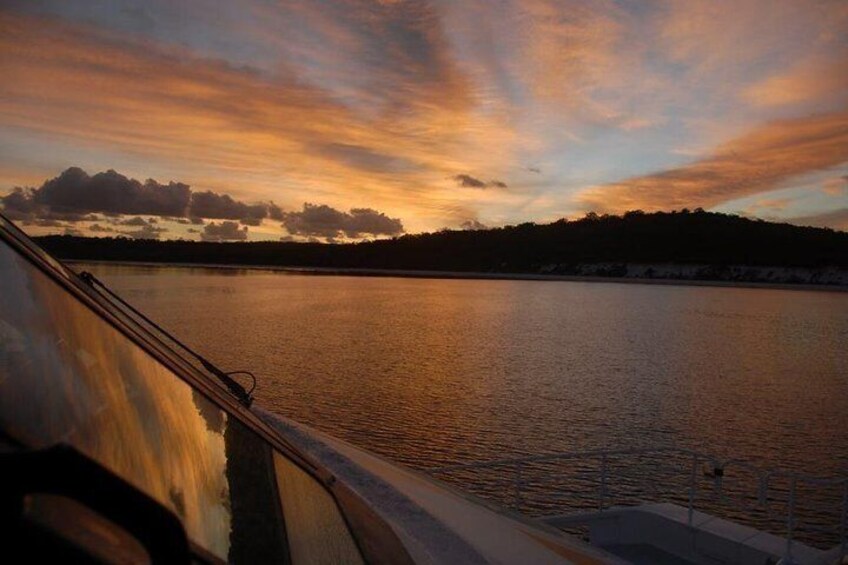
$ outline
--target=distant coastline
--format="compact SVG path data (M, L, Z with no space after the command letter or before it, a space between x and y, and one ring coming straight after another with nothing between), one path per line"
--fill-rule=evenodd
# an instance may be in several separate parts
M43 236L37 241L57 257L82 261L107 261L138 265L158 264L270 270L325 275L417 277L422 278L605 282L708 286L830 290L844 291L848 286L848 232L757 221L745 218L697 210L650 214L631 212L619 217L591 215L576 221L561 220L550 224L523 224L494 229L413 234L391 239L335 244L314 242L149 240L112 237Z
M69 265L85 264L167 268L191 268L200 269L265 271L320 276L385 277L460 280L489 280L554 281L575 282L640 284L672 286L689 286L789 290L807 290L831 292L848 292L848 284L832 284L793 282L775 282L732 280L715 280L676 278L663 278L604 276L515 273L464 272L452 271L387 269L305 267L268 265L170 262L68 259L63 261Z

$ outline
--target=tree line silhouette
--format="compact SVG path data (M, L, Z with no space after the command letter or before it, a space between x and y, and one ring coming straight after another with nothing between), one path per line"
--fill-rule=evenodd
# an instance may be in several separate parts
M285 266L296 267L425 270L498 273L569 273L580 264L660 264L735 265L818 268L827 267L848 268L848 233L825 228L801 227L700 210L689 211L646 213L635 211L620 216L589 214L578 220L561 220L548 224L525 223L499 228L470 231L443 230L439 232L407 235L391 239L342 244L283 242L217 242L137 240L125 238L94 238L55 235L37 238L45 248L63 259Z

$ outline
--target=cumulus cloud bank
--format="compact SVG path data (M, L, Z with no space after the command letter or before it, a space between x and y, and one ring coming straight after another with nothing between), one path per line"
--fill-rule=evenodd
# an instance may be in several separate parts
M343 236L352 239L364 237L369 235L374 236L384 235L393 236L399 235L405 231L400 219L387 217L385 214L369 208L353 208L348 212L344 212L326 205L320 205L305 203L301 211L293 212L283 212L282 224L290 234L303 236L320 237L335 239Z
M210 191L192 193L190 212L193 217L221 219L239 220L246 225L258 226L264 218L269 217L269 205L265 203L251 205L235 200L227 194L218 194Z
M272 202L246 203L235 199L229 195L210 191L192 191L188 184L173 182L164 185L150 178L143 183L111 170L91 176L78 167L71 167L36 188L15 188L0 200L5 215L26 225L50 228L67 228L66 223L87 222L91 225L75 230L81 234L85 229L92 235L112 234L136 238L157 239L170 230L156 225L161 221L186 226L203 226L203 230L185 227L186 233L199 233L203 241L235 241L247 239L248 226L260 226L264 220L278 221L293 236L334 240L339 238L356 239L368 236L394 236L405 232L401 220L370 208L352 208L347 213L325 205L305 203L300 211L287 212ZM207 223L207 220L225 220L218 223Z
M201 237L202 241L211 241L215 242L228 241L243 241L247 239L248 228L245 226L240 228L238 223L233 221L223 221L218 224L213 222L206 225L201 233Z
M149 179L143 183L112 170L90 175L78 167L70 167L54 178L47 180L38 188L16 188L10 193L0 198L5 213L14 220L59 219L70 221L92 220L91 213L99 213L111 216L126 215L148 215L172 218L199 224L203 223L202 218L237 220L246 225L259 225L264 218L282 219L282 211L272 203L247 204L237 200L226 194L220 194L209 191L193 192L187 184L176 182L165 184Z
M81 214L95 212L110 214L144 214L178 216L185 216L191 192L187 184L171 182L165 185L149 179L143 183L110 170L90 176L79 167L71 167L62 172L59 176L49 180L30 193L33 202L36 206L46 208L53 212Z
M167 229L148 224L141 226L138 230L122 231L118 231L117 234L137 239L159 239L162 233L169 231Z

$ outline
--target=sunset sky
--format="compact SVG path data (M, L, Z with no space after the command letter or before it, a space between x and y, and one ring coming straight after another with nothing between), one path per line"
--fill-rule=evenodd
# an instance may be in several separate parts
M33 233L56 232L162 238L343 240L584 216L587 211L706 209L848 230L848 4L845 0L673 1L646 2L325 0L321 1L69 1L5 0L0 9L0 190L6 212Z

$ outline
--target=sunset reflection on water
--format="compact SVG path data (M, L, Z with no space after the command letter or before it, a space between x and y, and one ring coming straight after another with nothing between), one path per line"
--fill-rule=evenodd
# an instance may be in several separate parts
M677 445L725 457L740 457L758 465L821 475L848 475L848 349L848 293L596 283L416 279L294 275L267 272L97 265L87 266L138 307L224 367L254 370L259 375L258 400L261 405L415 468L428 469L450 464L554 452ZM818 507L834 507L841 494L807 504L808 516L821 517ZM461 485L497 495L483 475ZM592 481L569 484L579 496L595 496ZM536 510L552 509L547 490L540 485Z
M760 464L837 473L848 471L848 407L844 394L848 381L848 293L561 282L457 280L307 276L244 271L236 276L219 270L98 266L89 267L136 305L225 367L254 369L260 376L258 398L263 405L419 468L455 462L552 451L673 443L748 458Z

